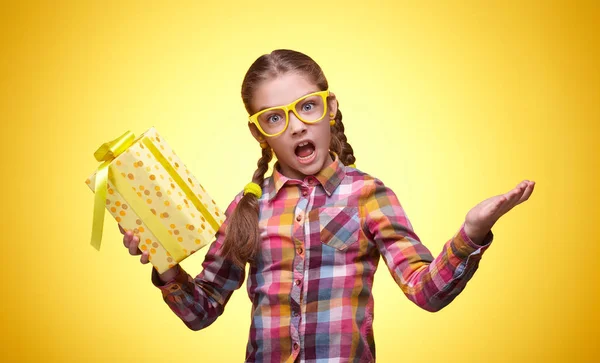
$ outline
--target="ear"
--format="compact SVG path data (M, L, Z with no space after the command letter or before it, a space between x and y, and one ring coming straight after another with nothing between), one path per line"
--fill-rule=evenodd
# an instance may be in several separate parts
M329 117L329 114L332 113L334 114L334 118L337 113L338 104L337 99L334 93L332 92L330 92L328 98L327 96L328 108L327 117Z
M253 136L259 143L266 142L266 138L258 129L255 124L249 122L248 125L249 128Z

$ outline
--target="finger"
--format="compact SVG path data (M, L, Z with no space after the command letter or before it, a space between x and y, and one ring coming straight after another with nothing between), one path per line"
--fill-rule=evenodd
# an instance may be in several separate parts
M529 198L532 193L535 186L535 182L534 181L530 181L525 191L519 200L517 204L519 204L529 199Z
M126 248L129 248L129 246L131 242L132 236L133 238L133 234L131 231L127 231L124 236L123 238L123 242Z
M141 254L141 252L138 248L139 241L139 237L134 235L129 245L129 253L132 255L137 255Z
M495 213L499 211L500 209L508 203L509 199L505 196L499 196L490 207L490 211L491 213Z
M496 211L498 218L508 212L514 205L518 199L518 197L522 191L522 182L513 189L503 195L503 196L506 201L502 203Z
M517 201L520 197L524 191L527 185L525 181L521 182L517 186L507 193L509 202L510 203Z
M489 198L485 200L480 203L481 210L488 212L488 213L495 209L499 206L499 202L501 204L507 201L503 194L501 194Z
M525 191L527 186L527 185L526 181L522 181L524 182L519 183L514 189L507 193L507 197L508 201L503 207L502 210L502 214L504 214L511 210L515 205L517 205L521 197Z
M489 208L487 214L491 218L489 219L495 220L499 219L502 215L505 208L508 203L508 199L505 195L501 195L493 201L493 203L487 208Z
M149 257L148 251L144 251L141 256L140 261L143 264L147 264L149 261L148 255Z
M511 209L520 203L523 196L529 187L529 183L531 183L527 180L526 180L521 183L520 183L516 189L519 191L515 193L515 198L511 202Z

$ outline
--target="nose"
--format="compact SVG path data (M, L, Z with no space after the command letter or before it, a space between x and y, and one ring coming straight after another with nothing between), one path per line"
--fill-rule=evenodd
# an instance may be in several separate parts
M291 110L289 113L289 121L288 128L292 135L300 134L305 132L307 128L307 125L296 117L296 116Z

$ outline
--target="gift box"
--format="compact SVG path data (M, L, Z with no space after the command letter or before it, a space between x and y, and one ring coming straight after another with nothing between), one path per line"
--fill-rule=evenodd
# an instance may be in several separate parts
M225 217L215 202L174 152L167 142L153 127L136 138L130 130L118 138L100 146L94 155L101 165L85 182L95 194L94 213L91 245L100 250L105 210L126 230L130 230L139 237L140 242L138 246L142 251L149 251L149 260L158 272L162 273L211 242Z

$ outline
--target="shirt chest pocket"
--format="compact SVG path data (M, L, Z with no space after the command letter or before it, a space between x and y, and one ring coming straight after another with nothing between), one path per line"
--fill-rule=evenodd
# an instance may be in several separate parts
M318 209L318 217L320 228L320 237L321 243L334 248L340 251L344 251L359 240L360 222L358 207L324 207Z

